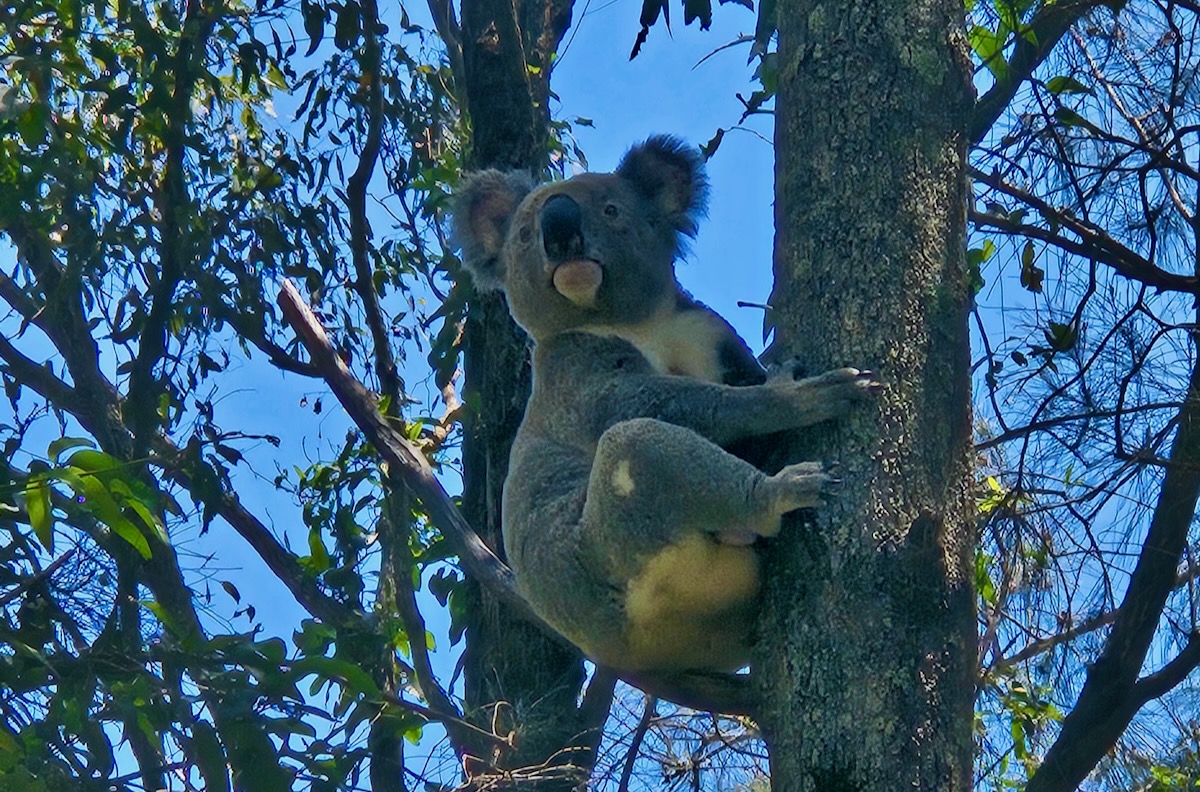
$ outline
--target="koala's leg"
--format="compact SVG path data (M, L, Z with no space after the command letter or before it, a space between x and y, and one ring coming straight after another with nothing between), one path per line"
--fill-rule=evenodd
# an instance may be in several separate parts
M621 593L625 623L620 638L605 648L611 665L632 669L732 670L748 662L751 629L760 584L758 554L744 542L728 541L733 536L774 535L779 529L781 514L799 507L816 506L836 480L816 464L796 465L770 477L689 429L646 417L618 422L601 435L589 479L579 534L579 550Z
M704 533L719 537L744 533L769 537L778 533L780 516L794 509L818 506L839 482L817 463L792 464L773 476L764 473L691 430L647 417L619 422L601 435L590 477L583 517L584 534L599 541L599 546L613 553L634 555L670 544L687 534Z

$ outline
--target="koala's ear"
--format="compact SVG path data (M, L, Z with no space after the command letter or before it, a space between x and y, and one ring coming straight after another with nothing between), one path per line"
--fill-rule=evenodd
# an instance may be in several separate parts
M478 289L485 290L503 289L505 276L504 266L500 256L510 222L522 200L534 187L532 179L523 172L503 172L496 170L486 170L466 177L454 195L451 205L453 240L461 248L464 266L471 274Z
M708 182L704 172L703 158L699 150L672 136L659 135L631 148L624 156L616 171L618 175L632 183L637 190L660 208L670 219L677 231L690 237L695 235L699 218L705 214L708 191Z

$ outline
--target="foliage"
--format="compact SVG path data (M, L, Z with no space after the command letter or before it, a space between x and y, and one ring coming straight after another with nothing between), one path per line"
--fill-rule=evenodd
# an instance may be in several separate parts
M445 550L418 510L388 508L378 497L382 471L354 434L307 465L281 467L274 487L301 503L308 549L294 555L239 498L239 486L278 437L228 428L239 416L222 400L270 366L311 378L272 302L281 277L294 278L318 299L345 357L369 376L392 354L427 353L452 398L456 301L447 299L438 211L456 167L461 131L449 73L428 33L397 8L391 33L372 3L303 3L299 14L281 2L85 3L25 2L0 10L4 79L0 118L0 226L12 247L2 255L0 374L10 412L0 427L4 450L0 484L0 774L11 789L92 788L333 789L359 786L368 768L368 747L419 739L429 718L422 707L400 701L415 672L402 658L426 653L425 627L397 616L396 598L412 597L426 570L436 570L443 598L454 590ZM261 635L257 607L221 576L222 561L186 555L215 526L233 526L311 613L288 642ZM434 459L447 436L447 419L425 417L421 403L395 403L410 415L411 434ZM383 557L400 569L387 601L367 581L379 576ZM371 337L364 297L388 303L388 324ZM321 414L321 398L297 406ZM437 294L437 316L423 302Z
M0 252L0 376L5 392L0 432L0 789L400 789L406 744L448 738L488 762L511 735L482 735L460 722L451 680L434 678L420 590L448 609L452 639L462 636L461 575L444 540L329 404L272 302L281 277L296 279L319 307L345 361L383 396L381 407L451 479L456 449L458 339L467 294L453 286L440 214L467 139L443 42L396 7L382 13L371 0L152 3L33 0L0 7L0 230L9 246ZM1166 479L1191 469L1171 457L1196 359L1199 9L1187 2L1052 3L969 1L968 35L980 96L974 130L975 199L968 259L976 271L981 546L977 558L981 645L978 782L981 788L1023 788L1059 739L1122 615ZM1164 608L1150 612L1151 644L1134 669L1133 687L1155 677L1122 739L1096 762L1095 789L1177 789L1197 786L1195 689L1196 535L1188 513ZM646 729L610 727L611 752L597 764L597 779L641 778L646 786L711 784L761 784L762 749L738 723L660 713L645 702ZM216 552L247 545L305 612L288 641L262 630L262 603L244 597ZM240 394L262 382L285 382L271 410L320 427L308 444L258 428ZM747 114L767 112L779 63L766 2L752 43L762 85L745 100ZM299 504L300 526L272 526L276 503ZM709 24L710 4L686 2L684 20ZM647 0L641 37L669 8ZM455 766L421 770L430 780L458 780Z
M1187 496L1176 505L1174 483L1191 478L1185 397L1194 385L1197 224L1196 124L1200 117L1195 46L1200 39L1200 8L1170 3L1078 4L1066 19L1051 4L983 2L971 6L970 42L977 62L981 114L992 126L976 125L974 238L980 275L975 314L982 380L977 396L981 458L988 474L979 569L981 605L980 785L1018 789L1066 743L1084 746L1098 761L1112 745L1072 726L1063 716L1105 696L1100 712L1129 711L1131 726L1093 781L1095 789L1157 788L1148 779L1171 772L1181 745L1194 744L1194 682L1184 681L1196 663L1196 533ZM1134 580L1135 565L1164 556L1156 592ZM1119 672L1105 682L1088 666L1100 657ZM1124 643L1133 624L1145 641Z

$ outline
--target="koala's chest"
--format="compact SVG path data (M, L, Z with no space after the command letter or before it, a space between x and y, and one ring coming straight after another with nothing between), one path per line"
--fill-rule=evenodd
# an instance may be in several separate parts
M728 331L707 311L689 310L660 315L640 324L616 326L589 326L580 329L596 335L617 336L633 344L659 373L686 376L710 382L722 382L724 373L721 358L721 349Z

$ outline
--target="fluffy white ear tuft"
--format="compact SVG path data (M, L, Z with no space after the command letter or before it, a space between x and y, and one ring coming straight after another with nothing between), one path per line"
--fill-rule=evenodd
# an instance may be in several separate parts
M532 179L523 172L503 172L496 170L486 170L466 177L454 196L451 208L454 241L461 248L463 263L472 276L477 288L484 290L503 289L505 276L504 265L500 255L511 220L522 200L534 187Z
M633 147L626 153L618 167L616 173L631 183L637 191L649 199L666 215L679 233L691 237L695 235L699 219L704 215L708 196L708 182L704 172L704 160L701 152L675 137L658 134Z

